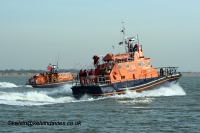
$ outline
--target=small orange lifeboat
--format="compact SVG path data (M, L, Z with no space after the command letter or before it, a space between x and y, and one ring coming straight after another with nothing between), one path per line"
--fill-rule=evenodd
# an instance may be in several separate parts
M60 86L70 82L74 80L74 77L72 73L68 72L58 72L57 70L57 66L55 65L51 66L53 67L49 66L47 67L48 71L49 69L50 71L46 73L42 73L35 75L29 79L28 79L26 84L29 85L30 85L35 88L52 88Z

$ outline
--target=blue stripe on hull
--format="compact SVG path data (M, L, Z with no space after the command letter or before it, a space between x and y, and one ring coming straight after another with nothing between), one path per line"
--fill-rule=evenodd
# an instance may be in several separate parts
M143 88L145 89L138 90L140 89L136 89L136 92L140 92L146 90L152 90L157 89L161 87L167 87L170 85L166 83L177 83L178 79L171 79L173 80L168 80L160 83L158 84L154 84L151 86L147 86ZM131 88L130 90L132 90Z
M152 81L155 81L157 79L155 78L150 78L152 79L148 78L150 79L143 79L135 80L127 81L116 83L112 86L114 87L116 91L120 91L125 89L123 88L129 88L141 85L148 83Z
M161 86L166 86L164 85L168 82L177 83L177 82L180 77L181 76L177 76L177 77L170 78L166 78L162 80L158 80L154 78L150 79L141 80L137 80L121 82L113 84L105 85L99 86L101 85L96 85L78 86L74 86L71 88L75 97L78 97L84 94L96 95L98 96L108 94L108 95L111 94L111 95L114 94L126 91L127 87L130 91L134 91L138 92L146 90L149 90L157 88ZM155 81L157 82L152 82Z
M156 79L151 80L151 79L136 81L135 84L133 83L134 81L125 82L117 83L117 86L116 84L113 86L117 88L114 88L118 91L122 91L128 88L131 90L140 90L138 89L144 90L154 88L161 86L164 86L162 85L166 84L166 82L172 83L176 83L178 82L178 78L180 77L171 79L170 78L161 80L160 81ZM150 83L152 82L154 81L154 83Z

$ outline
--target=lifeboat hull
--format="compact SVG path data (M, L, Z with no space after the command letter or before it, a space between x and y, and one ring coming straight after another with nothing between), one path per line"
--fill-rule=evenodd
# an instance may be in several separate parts
M73 92L74 97L78 98L84 95L84 94L88 94L94 96L104 96L120 94L125 94L127 90L134 92L138 92L150 90L155 89L168 84L166 83L172 83L174 84L178 82L178 80L181 76L180 72L179 74L172 75L158 78L154 78L143 80L145 79L139 80L135 80L122 82L110 84L96 85L87 85L83 86L79 85L76 85L71 88Z
M69 84L73 82L74 81L64 81L66 82L61 82L46 84L27 84L30 85L34 88L54 88L58 87L63 86L66 84Z

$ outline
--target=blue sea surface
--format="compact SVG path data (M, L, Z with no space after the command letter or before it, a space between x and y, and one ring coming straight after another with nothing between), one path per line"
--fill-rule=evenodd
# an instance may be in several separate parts
M75 99L72 94L71 88L72 84L67 84L58 88L50 88L40 89L34 88L24 84L29 77L21 76L12 77L6 76L0 76L0 106L1 110L0 115L1 116L0 123L0 132L21 132L25 133L34 132L68 132L75 133L79 132L88 133L100 133L104 132L111 133L131 133L135 132L142 133L176 132L199 132L200 130L200 85L200 77L181 77L178 84L173 84L168 87L161 87L155 90L146 91L139 93L127 91L125 95L119 95L95 98L85 95L79 100Z

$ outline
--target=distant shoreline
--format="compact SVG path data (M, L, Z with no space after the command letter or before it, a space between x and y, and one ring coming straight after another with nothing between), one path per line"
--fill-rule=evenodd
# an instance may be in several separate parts
M0 76L27 76L31 77L39 73L0 73ZM181 72L182 76L200 76L200 72ZM73 73L75 75L78 73Z
M0 73L0 76L30 76L30 77L35 75L39 73Z
M200 76L200 72L181 72L182 76Z

